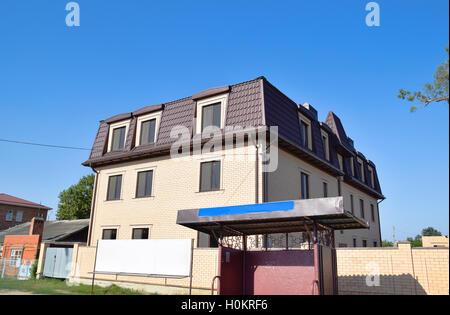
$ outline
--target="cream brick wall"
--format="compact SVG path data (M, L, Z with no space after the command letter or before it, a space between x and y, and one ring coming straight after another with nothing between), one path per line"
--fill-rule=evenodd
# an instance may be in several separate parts
M323 198L323 182L328 183L328 196L333 197L338 196L338 182L337 178L330 175L305 162L291 154L281 150L279 152L279 162L278 169L274 172L268 174L268 201L275 201L300 199L301 186L300 175L302 171L309 175L309 182L310 198ZM335 245L345 244L349 247L353 247L353 237L357 238L357 246L360 247L363 239L367 240L367 246L372 247L375 241L379 247L381 244L378 217L377 200L345 183L341 182L341 192L344 199L344 208L349 212L351 208L350 203L350 194L354 195L354 215L360 218L359 203L360 199L364 200L365 216L363 220L369 222L370 229L353 230L339 231L335 232ZM371 221L370 204L374 204L375 214L375 221Z
M108 228L117 228L117 239L131 239L133 227L145 225L150 226L150 238L197 238L197 231L176 225L177 211L185 209L196 209L200 207L209 207L256 203L256 165L255 158L256 150L254 146L250 146L231 150L225 150L215 154L210 154L184 159L172 159L168 156L149 160L145 160L100 168L98 176L98 186L93 220L91 246L95 245L97 240L102 238L102 230ZM204 161L222 159L221 186L220 191L206 192L199 192L200 163ZM145 198L135 198L137 178L137 172L147 169L153 169L153 197ZM108 182L109 176L122 174L122 187L121 200L113 201L106 201ZM235 159L229 159L230 155L224 156L231 153L235 154Z
M396 294L418 295L431 294L449 294L449 248L411 248L410 244L399 244L399 248L374 248L370 249L356 248L337 249L337 263L339 294ZM366 277L378 269L380 277L380 286L368 286L366 283Z
M95 276L95 283L109 285L107 284L115 283L121 286L144 290L148 292L162 292L170 294L187 294L190 282L189 278L180 279L127 276L99 274ZM193 254L193 267L192 288L196 289L196 293L205 294L210 294L213 278L217 275L218 263L218 248L195 248ZM80 246L78 244L74 247L70 277L72 282L79 282L91 284L92 280L92 273L94 265L96 248L92 247ZM214 284L214 290L217 290L217 280Z

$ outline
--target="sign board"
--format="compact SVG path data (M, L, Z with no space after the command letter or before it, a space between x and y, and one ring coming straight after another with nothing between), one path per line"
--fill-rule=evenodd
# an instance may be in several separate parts
M95 268L94 273L121 274L151 276L180 277L179 278L191 276L192 250L192 239L153 239L151 240L99 240L97 250Z

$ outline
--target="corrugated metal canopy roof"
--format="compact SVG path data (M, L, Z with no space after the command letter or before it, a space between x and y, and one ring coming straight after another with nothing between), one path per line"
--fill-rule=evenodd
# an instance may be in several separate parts
M319 230L330 229L339 230L368 228L368 224L343 209L343 197L334 197L332 198L322 198L303 200L285 201L259 204L224 207L183 210L178 211L177 224L185 226L205 233L226 236L239 235L243 234L248 235L301 232L313 231L313 224L316 223Z

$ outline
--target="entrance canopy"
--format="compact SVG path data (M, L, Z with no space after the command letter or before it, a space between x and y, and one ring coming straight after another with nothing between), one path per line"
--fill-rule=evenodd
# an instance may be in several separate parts
M367 223L357 218L349 212L344 210L343 203L343 197L334 197L330 198L323 198L274 202L267 203L222 207L204 208L178 211L177 224L185 226L212 235L220 236L251 235L279 233L308 232L312 230L315 224L319 230L328 230L363 229L369 227Z

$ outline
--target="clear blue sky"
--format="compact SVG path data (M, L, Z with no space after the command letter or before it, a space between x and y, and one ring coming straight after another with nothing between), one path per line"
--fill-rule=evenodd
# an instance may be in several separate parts
M410 115L409 104L396 98L398 88L420 89L424 83L431 81L436 68L446 57L444 47L448 44L449 32L448 1L378 1L381 8L381 27L369 28L365 23L367 0L328 1L231 1L116 1L80 0L81 27L68 28L65 24L65 5L70 1L58 0L1 0L0 5L0 138L91 148L100 120L118 113L128 112L146 105L164 102L188 96L205 88L244 81L263 75L296 102L310 102L319 112L319 119L324 120L328 111L332 110L340 117L349 136L354 139L356 148L376 163L383 191L387 198L380 206L383 238L391 239L394 224L399 240L419 233L423 227L432 226L448 234L449 210L449 108L444 102ZM45 148L0 142L0 191L57 208L58 193L92 171L80 165L88 157L88 152Z

